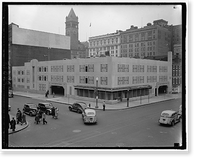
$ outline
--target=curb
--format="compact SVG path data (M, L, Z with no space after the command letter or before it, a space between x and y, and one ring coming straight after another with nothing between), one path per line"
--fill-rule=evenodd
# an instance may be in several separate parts
M12 134L16 133L25 129L29 126L29 123L27 122L26 126L25 126L22 128L21 129L10 132L7 134Z
M163 100L161 101L157 101L149 103L139 105L135 106L122 108L118 109L109 109L109 108L104 111L111 111L124 110L138 107L152 104L166 101L178 99L179 98L172 98L170 99ZM56 101L46 98L48 99L40 99L43 101L47 101L56 103L68 105L73 105L71 103L67 103L60 101ZM14 94L17 96L21 96L34 99L39 99L41 98L29 97L31 96L22 95ZM99 109L93 108L91 109L103 111L103 109Z

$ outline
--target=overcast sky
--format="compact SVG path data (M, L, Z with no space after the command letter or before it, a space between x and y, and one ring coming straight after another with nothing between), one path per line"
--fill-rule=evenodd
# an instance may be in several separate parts
M176 25L181 24L181 6L167 5L9 5L9 24L12 22L19 25L20 28L30 29L35 30L65 35L65 19L68 15L72 7L79 21L79 40L84 41L88 40L88 37L101 35L116 32L116 30L124 30L128 29L132 25L140 27L144 27L148 23L153 23L153 21L159 19L163 19L167 21L169 25ZM89 26L91 22L91 27Z

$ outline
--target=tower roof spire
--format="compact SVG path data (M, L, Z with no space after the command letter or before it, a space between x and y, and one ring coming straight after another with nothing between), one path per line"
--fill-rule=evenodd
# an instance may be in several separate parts
M77 18L77 16L76 16L74 11L72 7L68 15L68 17L75 18Z

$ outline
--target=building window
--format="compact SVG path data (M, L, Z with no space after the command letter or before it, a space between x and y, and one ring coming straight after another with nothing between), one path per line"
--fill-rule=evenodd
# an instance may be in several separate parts
M108 83L108 77L101 77L100 81L101 83L101 85L107 85Z
M129 72L129 65L123 64L118 64L118 72Z
M108 72L108 64L101 64L101 72Z

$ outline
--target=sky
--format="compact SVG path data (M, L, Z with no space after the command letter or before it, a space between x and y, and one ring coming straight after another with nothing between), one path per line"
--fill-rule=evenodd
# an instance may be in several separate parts
M65 20L69 13L72 7L78 19L79 23L79 39L81 42L88 41L89 37L107 34L116 32L116 30L120 30L124 31L130 28L131 25L138 26L138 28L146 26L147 23L153 23L154 20L163 19L167 21L169 25L176 25L181 24L181 6L167 5L119 5L115 5L110 5L9 5L9 24L13 23L17 24L21 28L29 29L46 32L57 34L65 35Z

